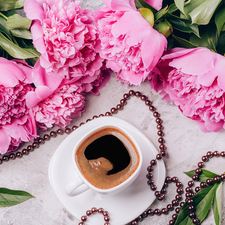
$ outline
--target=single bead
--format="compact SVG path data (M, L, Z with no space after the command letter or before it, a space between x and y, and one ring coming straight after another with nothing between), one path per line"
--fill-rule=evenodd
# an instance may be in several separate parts
M168 204L167 207L168 210L172 211L174 208L172 204Z
M87 119L86 122L87 123L91 121L91 119Z
M124 106L124 105L128 104L127 103L126 99L121 99L120 102L120 104Z
M160 214L161 216L161 211L159 209L155 209L154 212L154 214L159 216Z
M136 91L135 94L136 97L141 97L142 94L138 91Z
M224 180L225 180L225 174L221 174L221 179Z
M192 176L192 178L195 182L196 181L199 179L199 176L195 174L195 175Z
M158 142L162 144L166 142L164 140L161 136L158 140Z
M87 217L86 216L82 216L81 219L82 223L83 222L87 221Z
M92 211L91 210L87 210L86 213L87 217L88 216L92 215Z
M207 157L212 158L213 157L213 153L210 151L208 151L206 155Z
M104 216L104 220L107 221L111 220L110 219L110 217L108 216Z
M181 202L180 205L180 207L183 207L185 203L186 202Z
M93 119L97 119L98 117L99 116L95 115L91 118Z
M199 162L198 165L199 168L203 168L204 164L204 162Z
M153 116L157 118L161 116L160 115L158 112L154 112L153 115Z
M51 131L50 134L51 137L55 138L57 135L55 131Z
M201 188L205 188L207 186L206 183L207 182L201 182L200 185Z
M123 98L127 100L131 98L130 97L129 94L125 94L124 93Z
M152 184L150 187L151 190L154 191L157 189L156 185Z
M203 171L199 168L198 167L195 171L196 174L201 174L202 172Z
M188 198L192 197L192 193L190 192L188 192L184 195Z
M153 112L157 109L155 107L151 105L150 107L149 105L149 109L152 113Z
M176 220L177 216L177 214L173 214L172 217L172 219Z
M194 224L199 224L200 223L199 219L195 218L193 218L192 221Z
M92 213L96 213L97 212L97 208L96 207L92 207L94 208L91 208Z
M84 222L81 222L77 225L85 225Z
M176 213L180 213L179 212L181 208L179 207L178 206L175 210Z
M32 146L33 148L34 149L35 149L39 148L39 143L37 142L33 142ZM29 151L33 151L31 150L29 149Z
M105 222L104 225L110 225L110 223L109 222Z
M153 171L153 167L152 166L148 166L147 169L148 172L152 172Z
M6 155L5 155L2 157L2 161L9 161L9 157Z
M154 210L150 209L147 211L147 212L149 216L153 216L154 214Z
M149 100L145 100L145 105L150 106L151 106L152 102Z
M192 180L188 182L188 186L191 187L194 185L194 181Z
M154 184L154 181L152 180L148 180L147 183L150 187L152 184Z
M144 95L141 95L140 99L143 101L144 101L148 98Z
M20 158L24 155L20 152L17 152L16 155L17 158Z
M164 135L163 131L160 130L157 132L158 136L163 136Z
M168 214L168 209L166 208L164 208L161 210L162 214L166 214L164 215Z
M172 182L172 178L168 176L165 178L165 182L167 183L171 183Z
M160 150L164 150L165 149L165 145L164 144L160 144L159 147Z
M23 155L28 155L29 153L30 152L26 149L23 149L22 152Z
M166 151L165 150L161 151L162 158L163 157L167 156L166 155Z
M86 123L82 122L78 125L81 126L85 124ZM98 118L98 117L97 116L97 118Z
M176 186L178 187L182 187L182 183L178 181L177 183L176 181Z
M142 218L146 218L148 215L147 211L145 211L141 214Z
M155 118L157 119L155 120L157 124L162 124L163 121L159 118Z
M78 127L77 126L73 126L72 129L73 131L77 129Z
M141 215L139 216L135 219L139 222L141 222L143 219Z
M220 156L220 153L218 151L214 151L213 154L213 156L218 157Z
M156 197L160 196L161 192L160 191L156 191L155 194Z
M168 187L168 183L164 182L163 188L167 188Z
M162 155L161 154L157 154L156 157L157 161L158 160L162 159Z
M180 187L178 188L177 189L177 193L179 194L183 194L183 189L184 188Z
M188 206L189 205L193 204L193 199L188 199L187 202Z
M160 124L157 124L156 128L160 130L164 129L162 128L164 127Z
M43 136L44 140L48 141L49 139L50 141L50 135L46 134Z
M217 176L213 178L213 180L215 183L219 183L221 180L221 178Z
M13 153L12 152L9 156L9 160L10 159L14 160L16 157L17 156Z
M222 151L220 154L221 157L225 157L225 151Z
M210 159L206 156L202 156L202 161L204 162L206 162Z
M170 220L169 223L169 225L174 225L175 221L176 220Z
M112 108L111 111L112 114L116 114L118 110L116 108Z
M65 131L66 134L70 134L71 133L71 129L70 128L66 128ZM86 120L86 122L87 122L87 121Z
M119 110L122 110L123 108L124 107L120 104L119 104L115 107Z
M177 177L173 177L172 180L173 183L177 183L178 182L178 178Z
M99 208L97 211L99 212L97 213L103 213L104 211L104 209L103 208Z
M58 129L57 132L57 134L61 135L65 134L64 133L63 129Z
M185 191L186 189L186 192L192 192L193 191L191 187L186 187Z
M195 191L198 192L201 190L201 187L197 186L196 188L195 186Z
M30 152L34 151L34 147L32 145L28 145L27 150Z
M148 179L152 179L153 177L152 173L148 173L147 175L146 173L146 178Z
M100 114L99 117L104 117L104 114ZM122 110L122 105L121 108Z
M106 112L105 115L106 116L111 116L111 113L110 112Z
M178 201L176 200L172 200L172 204L173 206L177 206L178 205Z
M150 161L150 165L153 166L155 166L157 163L158 162L154 159Z
M188 208L188 209L191 213L194 209L194 206L193 205L189 205Z
M166 189L164 188L162 188L161 191L162 194L165 194L166 193Z
M108 216L109 214L109 212L108 211L104 211L103 214L104 216Z
M135 94L136 93L132 90L131 90L128 92L130 96L134 96Z
M45 142L43 138L38 138L38 143L40 144L44 144Z
M166 195L162 194L158 197L156 198L160 201L164 199L166 197L164 196Z
M135 220L131 222L131 225L137 225L138 224L137 221L135 221Z
M178 193L175 197L176 200L180 201L182 198L183 197L179 194Z
M190 218L195 218L196 216L194 212L191 212L189 215Z

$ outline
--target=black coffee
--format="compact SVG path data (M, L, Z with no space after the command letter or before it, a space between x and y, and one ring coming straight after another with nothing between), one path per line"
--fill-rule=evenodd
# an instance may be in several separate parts
M80 145L77 150L75 156L76 162L80 170L83 175L90 183L98 188L105 189L111 188L118 185L131 176L136 169L139 163L139 155L136 148L130 139L121 131L113 127L108 127L101 129L87 137Z

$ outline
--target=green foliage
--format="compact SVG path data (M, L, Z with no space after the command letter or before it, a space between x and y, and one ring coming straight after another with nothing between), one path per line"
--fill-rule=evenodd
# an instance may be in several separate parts
M35 197L27 192L18 190L13 190L5 188L0 188L0 207L7 207L22 203L32 198L36 198Z

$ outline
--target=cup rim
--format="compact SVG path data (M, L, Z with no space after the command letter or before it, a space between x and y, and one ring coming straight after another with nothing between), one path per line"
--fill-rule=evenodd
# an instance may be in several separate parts
M78 173L79 176L83 181L86 184L93 190L99 193L110 193L115 191L124 186L128 183L135 177L139 174L140 170L141 170L142 164L143 159L141 150L136 140L132 137L128 131L115 124L105 123L106 124L102 124L92 129L88 132L77 142L73 148L72 155L72 161L77 173ZM131 174L131 176L121 183L111 188L106 189L102 189L98 188L93 185L83 176L78 167L75 160L75 153L79 145L89 136L93 133L105 127L113 127L118 129L125 133L128 136L135 146L138 152L139 156L139 162L138 166L135 171Z

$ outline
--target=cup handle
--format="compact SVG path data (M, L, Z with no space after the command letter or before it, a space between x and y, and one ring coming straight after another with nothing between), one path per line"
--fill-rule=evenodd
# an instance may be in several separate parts
M68 184L65 189L66 194L71 197L78 195L84 192L89 189L88 185L87 185L82 181L80 177L76 177L73 181Z

